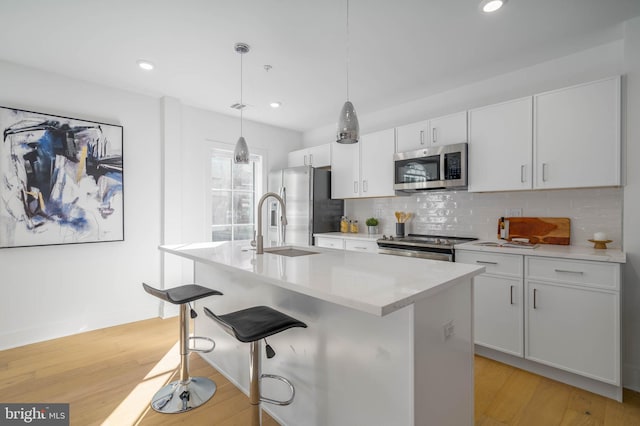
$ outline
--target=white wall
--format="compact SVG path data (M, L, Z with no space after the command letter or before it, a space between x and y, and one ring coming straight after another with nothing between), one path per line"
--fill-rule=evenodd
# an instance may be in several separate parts
M626 23L625 34L626 111L625 117L626 131L626 147L627 183L624 189L624 247L627 254L627 263L624 268L623 303L623 378L625 386L640 391L640 225L640 168L637 163L640 158L640 93L640 17Z
M161 256L157 248L160 244L202 240L205 233L206 141L227 142L232 148L239 135L239 119L186 106L174 98L159 99L96 85L0 61L0 105L122 125L124 129L124 168L125 242L0 249L0 350L80 332L158 316L160 302L142 291L141 282L170 287L191 280L192 266L183 261ZM244 132L250 149L262 149L267 155L267 169L285 167L288 151L302 147L302 133L245 121ZM171 308L165 316L177 312Z
M160 109L158 100L152 98L85 83L0 61L0 105L122 125L124 129L124 167L125 241L103 243L0 249L0 349L75 333L156 316L158 304L142 291L140 283L145 280L158 282L160 267L160 256L156 248L160 240Z

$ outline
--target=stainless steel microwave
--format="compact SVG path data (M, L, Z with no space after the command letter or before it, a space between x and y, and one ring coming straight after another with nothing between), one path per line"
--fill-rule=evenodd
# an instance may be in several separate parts
M467 154L468 150L467 143L456 144L434 147L394 154L394 163L395 173L394 190L404 192L413 192L437 189L467 189Z

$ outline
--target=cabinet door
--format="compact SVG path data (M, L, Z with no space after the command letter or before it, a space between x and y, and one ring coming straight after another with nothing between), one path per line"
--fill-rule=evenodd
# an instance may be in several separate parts
M396 152L400 152L411 151L423 148L429 145L429 142L427 137L428 125L428 121L422 121L420 122L414 123L402 126L396 128Z
M394 128L385 130L361 136L361 140L358 144L360 147L360 168L361 184L360 197L368 197L394 196L395 192L393 188L394 180L394 163L393 159L394 151Z
M377 253L378 249L377 242L373 241L355 240L345 239L345 248L346 250L366 252Z
M360 192L360 184L359 147L362 143L362 139L358 144L341 144L334 142L331 149L331 198L337 199L352 198L358 197Z
M437 118L431 119L429 122L429 140L431 146L440 146L467 142L467 111L460 112Z
M621 126L620 109L620 77L608 79L536 95L534 99L535 124L534 131L534 158L536 166L535 184L536 188L558 188L581 187L612 186L620 185L620 130Z
M615 385L620 385L619 293L596 289L545 283L531 280L527 280L525 331L525 358Z
M315 167L327 167L331 165L331 143L322 145L311 147L307 149L308 153L308 165Z
M469 138L468 155L469 183L468 188L470 192L519 190L532 188L532 97L527 97L469 111Z
M303 166L307 165L308 159L308 151L309 150L305 149L298 150L292 151L288 153L288 167L294 167Z
M328 248L340 249L344 249L344 244L345 240L341 238L333 237L315 237L315 245L319 247Z
M522 279L515 279L482 274L474 278L474 333L475 343L520 357L524 356L523 349L523 284Z

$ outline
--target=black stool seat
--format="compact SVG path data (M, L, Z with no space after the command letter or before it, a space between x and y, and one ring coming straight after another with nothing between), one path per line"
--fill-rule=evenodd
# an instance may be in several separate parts
M294 327L298 327L307 328L306 324L274 309L266 306L257 306L218 316L204 306L205 314L220 324L240 341L245 343L254 342Z
M220 291L215 290L195 284L184 285L164 290L157 289L142 282L145 291L165 301L175 304L183 304L206 297L216 295L223 295Z

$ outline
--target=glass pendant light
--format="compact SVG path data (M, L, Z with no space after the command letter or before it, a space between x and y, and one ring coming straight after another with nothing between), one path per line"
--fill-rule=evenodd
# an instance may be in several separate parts
M239 107L240 111L240 136L235 146L234 153L234 163L239 164L249 164L249 150L245 139L242 134L243 109L245 107L242 101L243 90L242 79L242 55L250 51L250 46L244 43L235 43L235 51L240 54L240 103Z
M347 23L346 27L347 31L347 82L346 86L347 92L347 99L343 106L339 117L336 141L343 144L350 144L357 143L359 139L359 125L356 113L353 105L349 100L349 0L347 0Z

